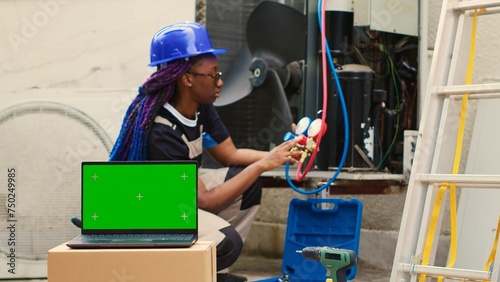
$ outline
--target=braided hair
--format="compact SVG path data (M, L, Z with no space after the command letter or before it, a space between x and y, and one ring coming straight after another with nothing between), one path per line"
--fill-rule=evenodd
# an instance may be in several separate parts
M109 161L143 161L147 159L147 147L154 120L162 106L172 98L176 90L176 83L179 78L190 69L191 65L188 59L180 59L168 63L167 65L160 68L149 77L139 89L138 94L129 107L125 115L120 132L109 157Z

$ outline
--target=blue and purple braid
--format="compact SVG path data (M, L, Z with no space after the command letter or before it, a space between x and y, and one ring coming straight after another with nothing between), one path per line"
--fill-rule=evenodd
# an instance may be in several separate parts
M175 92L177 80L190 69L190 62L184 59L180 59L169 63L152 74L139 89L139 93L129 107L125 115L120 132L109 157L109 161L143 161L147 159L147 146L154 119L163 105L172 98Z

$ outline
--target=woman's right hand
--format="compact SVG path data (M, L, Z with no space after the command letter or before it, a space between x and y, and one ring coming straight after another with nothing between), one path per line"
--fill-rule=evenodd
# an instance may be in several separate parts
M292 163L296 163L298 158L300 158L302 151L296 150L290 151L298 142L294 139L282 143L271 150L267 156L257 162L262 168L265 171L273 170L275 168L288 162Z

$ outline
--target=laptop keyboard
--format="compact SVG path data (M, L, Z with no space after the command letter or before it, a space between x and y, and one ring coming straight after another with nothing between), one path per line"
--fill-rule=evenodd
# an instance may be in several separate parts
M194 235L192 234L109 234L97 235L81 235L85 240L92 241L142 241L146 242L157 241L167 241L165 242L174 241L182 241L191 240Z

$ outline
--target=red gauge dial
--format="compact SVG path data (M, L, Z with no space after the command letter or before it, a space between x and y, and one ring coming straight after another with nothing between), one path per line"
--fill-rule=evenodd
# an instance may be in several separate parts
M323 135L326 131L327 126L326 125L322 120L318 118L319 119L315 119L310 125L307 133L309 138L310 137L316 139L319 135L321 130L321 135Z

